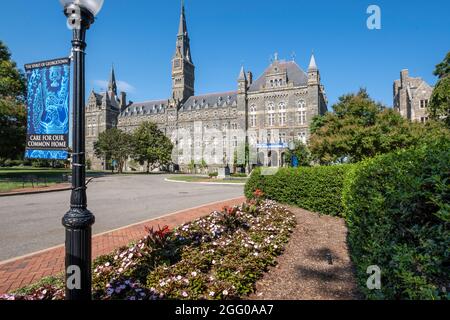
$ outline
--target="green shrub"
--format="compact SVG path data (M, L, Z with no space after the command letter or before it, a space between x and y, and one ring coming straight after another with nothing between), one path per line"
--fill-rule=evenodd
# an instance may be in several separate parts
M218 172L213 172L215 173L209 173L209 177L211 178L218 177Z
M346 174L352 167L352 165L338 165L334 166L292 168L281 168L273 175L261 175L261 168L255 169L245 187L245 193L248 198L252 198L253 192L258 189L262 190L267 198L283 203L297 206L305 209L324 214L337 216L343 212L342 201L342 192L344 179Z
M6 159L3 164L4 167L18 167L24 164L24 161L22 160L16 160Z
M345 182L343 201L349 232L348 238L353 261L356 265L358 278L361 289L369 299L431 299L448 298L450 273L450 234L449 230L450 212L450 142L449 137L408 150L381 156L362 162L349 173ZM368 276L366 272L369 265L378 265L382 270L381 290L368 291L366 284Z

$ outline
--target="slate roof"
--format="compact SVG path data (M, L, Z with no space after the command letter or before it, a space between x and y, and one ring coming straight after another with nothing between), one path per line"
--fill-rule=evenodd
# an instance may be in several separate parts
M194 96L190 97L183 105L180 109L180 112L194 110L210 108L226 107L233 106L237 105L237 91L230 91L228 92L217 93Z
M279 68L284 68L287 72L287 77L288 83L292 83L296 86L303 86L307 85L308 78L307 75L295 62L291 61L286 62L281 60L279 63ZM262 87L266 82L266 77L269 73L271 69L272 65L264 71L263 75L259 77L256 81L254 81L250 87L249 92L256 91L260 91Z
M134 103L122 112L120 116L124 117L129 116L143 115L154 114L165 113L165 111L168 105L168 100L152 100L154 101L150 101L138 103Z

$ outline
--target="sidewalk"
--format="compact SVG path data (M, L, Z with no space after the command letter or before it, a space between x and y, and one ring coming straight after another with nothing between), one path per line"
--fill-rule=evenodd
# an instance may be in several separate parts
M141 239L146 235L145 227L169 226L171 228L175 227L204 216L216 210L220 210L225 206L231 206L238 205L245 201L244 197L214 203L173 213L159 218L135 224L94 236L92 242L93 260L97 257L111 252L134 241ZM56 275L64 271L64 245L56 247L11 260L0 262L0 295L34 283L47 276Z

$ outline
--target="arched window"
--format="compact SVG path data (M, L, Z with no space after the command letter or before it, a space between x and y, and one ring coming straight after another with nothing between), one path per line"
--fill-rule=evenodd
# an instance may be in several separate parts
M304 100L300 100L298 103L298 121L300 125L305 125L307 122L307 114L306 103Z
M279 114L280 126L285 126L286 124L286 103L284 102L280 102L279 105Z

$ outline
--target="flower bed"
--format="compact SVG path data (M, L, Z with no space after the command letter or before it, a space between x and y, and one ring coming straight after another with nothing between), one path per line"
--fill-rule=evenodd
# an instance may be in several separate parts
M281 254L296 224L295 216L291 212L271 201L261 199L261 195L257 192L257 198L238 207L224 209L220 212L214 212L208 216L184 225L172 231L166 227L158 230L148 230L148 235L139 242L112 254L100 257L94 262L93 279L93 298L100 300L131 300L184 299L192 300L199 299L238 299L253 292L255 283L269 267L275 265L277 256ZM35 288L21 294L2 296L0 299L20 300L42 300L63 299L64 295L61 283Z

